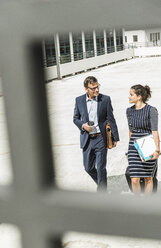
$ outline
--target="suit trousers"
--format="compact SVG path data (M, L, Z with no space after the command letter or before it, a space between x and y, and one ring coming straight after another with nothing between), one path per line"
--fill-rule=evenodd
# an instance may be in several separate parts
M106 190L107 188L107 172L106 168L107 154L107 149L105 146L102 135L101 136L91 137L90 136L85 147L83 150L83 161L85 169L85 170L92 178L98 186L98 190Z

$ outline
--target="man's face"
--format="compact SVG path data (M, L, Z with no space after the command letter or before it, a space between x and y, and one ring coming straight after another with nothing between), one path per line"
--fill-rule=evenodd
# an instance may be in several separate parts
M85 88L86 92L87 92L89 98L91 99L99 95L99 86L98 82L94 82L96 83L88 83L88 88Z

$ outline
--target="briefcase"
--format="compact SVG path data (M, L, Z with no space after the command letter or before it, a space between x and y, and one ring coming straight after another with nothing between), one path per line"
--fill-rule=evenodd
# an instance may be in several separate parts
M107 142L107 147L108 149L112 149L113 145L113 140L112 136L111 129L109 122L107 122L106 127Z

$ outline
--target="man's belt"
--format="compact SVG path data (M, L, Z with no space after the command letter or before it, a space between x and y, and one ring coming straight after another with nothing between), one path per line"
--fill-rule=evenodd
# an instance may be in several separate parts
M99 136L101 136L101 132L99 133L89 134L89 137L92 138Z

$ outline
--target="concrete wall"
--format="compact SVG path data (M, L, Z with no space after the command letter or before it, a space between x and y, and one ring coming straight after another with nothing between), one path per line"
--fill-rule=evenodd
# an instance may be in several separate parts
M92 68L96 68L99 66L106 65L110 63L116 62L122 60L129 59L133 57L134 57L134 53L133 49L129 49L125 50L109 54L102 55L100 56L94 57L72 62L63 64L60 65L60 73L62 77L68 75L78 72L84 71ZM48 81L57 78L57 70L56 66L52 66L50 67L46 67L45 70L45 77L46 81Z
M131 31L127 31L126 30L125 35L127 38L127 43L134 43L133 38L134 35L137 35L138 37L138 42L135 42L136 44L142 42L142 43L147 41L147 39L146 34L144 30L135 30Z
M154 47L139 47L134 49L134 53L135 57L140 57L155 56L161 56L161 47L157 47L158 46Z

